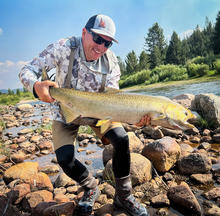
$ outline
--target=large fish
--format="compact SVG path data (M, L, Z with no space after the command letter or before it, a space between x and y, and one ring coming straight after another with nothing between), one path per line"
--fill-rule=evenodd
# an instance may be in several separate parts
M180 129L184 130L195 127L187 121L196 117L192 112L181 105L165 97L159 96L152 96L140 95L125 93L121 91L112 89L102 93L80 91L66 88L57 88L51 87L49 91L51 96L60 103L61 111L67 123L71 123L79 117L85 117L94 118L100 120L97 125L101 126L101 132L103 132L107 129L110 122L120 122L132 124L137 124L146 114L150 119L150 124L173 129Z

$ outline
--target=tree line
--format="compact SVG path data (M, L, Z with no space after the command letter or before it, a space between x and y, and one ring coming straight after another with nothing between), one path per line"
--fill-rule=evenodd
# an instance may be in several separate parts
M150 70L151 72L157 68L163 65L166 65L172 69L172 65L176 65L180 70L184 65L186 71L189 76L198 75L197 72L202 71L200 75L204 75L207 70L217 69L217 73L220 66L220 60L218 61L216 60L220 59L220 11L219 11L216 18L216 23L213 25L206 16L205 23L205 27L202 29L197 25L192 34L189 36L181 40L177 33L174 30L168 44L166 41L162 29L157 22L152 25L148 30L143 49L138 58L134 50L128 53L126 57L124 63L119 56L118 58L119 64L121 70L122 76L122 80L134 75L144 70L147 71ZM201 63L204 68L195 68L200 66L196 65ZM189 61L193 65L189 65ZM145 71L145 79L147 76ZM151 74L151 76L156 74L155 73ZM185 72L181 72L182 74Z

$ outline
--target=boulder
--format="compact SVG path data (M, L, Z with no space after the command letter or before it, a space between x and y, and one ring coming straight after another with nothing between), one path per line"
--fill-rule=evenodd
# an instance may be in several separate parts
M142 155L149 159L153 164L156 169L161 172L166 172L171 169L178 159L179 159L181 151L180 147L177 142L173 138L169 137L162 137L164 138L155 141L145 146L142 152Z
M24 209L28 211L32 211L32 209L34 209L39 203L44 202L48 202L52 201L53 197L53 194L50 192L45 190L42 190L38 191L32 192L26 195L22 201L22 205Z
M188 175L194 174L207 173L211 170L212 166L211 160L206 154L196 153L190 153L190 154L183 157L178 161L178 167L181 173L186 174L190 174Z
M216 95L212 94L198 94L200 95L196 95L195 98L192 103L192 109L196 111L205 119L214 127L216 128L220 126L220 97Z
M33 109L33 106L30 104L19 104L16 109L18 111L23 111L21 112L25 111L29 111Z
M25 162L13 166L6 170L3 177L5 182L8 184L10 182L16 179L20 179L24 181L30 178L30 176L36 175L38 172L38 166L39 166L37 162Z
M195 95L191 94L182 94L177 96L176 96L172 99L173 101L178 103L189 109L191 108L192 101L195 99Z
M152 176L152 171L151 162L146 158L140 154L136 153L131 153L131 163L130 172L132 183L133 186L144 183L145 182L151 180ZM109 160L104 169L103 174L104 179L114 181L114 178L112 168L112 160Z
M201 215L201 208L198 201L188 185L186 183L182 182L181 183L181 184L176 186L170 187L167 194L168 197L171 202L172 205L179 209L183 210L185 214L183 215ZM188 214L186 213L187 211L188 213Z

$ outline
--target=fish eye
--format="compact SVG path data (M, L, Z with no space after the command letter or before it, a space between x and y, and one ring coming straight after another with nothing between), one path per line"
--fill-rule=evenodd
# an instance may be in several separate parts
M185 111L185 115L188 116L188 112Z

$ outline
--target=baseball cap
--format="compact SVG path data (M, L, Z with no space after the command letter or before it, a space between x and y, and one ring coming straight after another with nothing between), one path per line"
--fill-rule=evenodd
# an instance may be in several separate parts
M86 29L98 34L101 34L109 37L114 41L118 43L118 42L115 38L116 28L114 23L112 19L108 16L102 14L98 14L91 17L88 21L85 26Z

